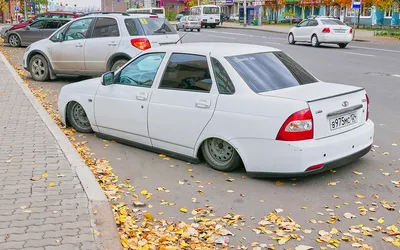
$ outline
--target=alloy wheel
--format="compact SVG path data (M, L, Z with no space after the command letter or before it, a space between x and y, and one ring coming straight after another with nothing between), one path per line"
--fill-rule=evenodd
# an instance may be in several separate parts
M41 59L37 58L33 61L32 66L32 72L36 77L37 78L43 78L46 73L46 66L44 62Z

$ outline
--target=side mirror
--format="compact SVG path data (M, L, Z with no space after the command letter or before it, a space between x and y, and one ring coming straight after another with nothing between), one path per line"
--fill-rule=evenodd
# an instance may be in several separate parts
M111 85L114 83L114 76L115 76L114 72L108 72L104 74L103 73L102 80L102 85L106 86Z
M298 23L297 22L296 27L300 27L300 24Z
M26 26L25 29L26 30L30 30L30 26Z

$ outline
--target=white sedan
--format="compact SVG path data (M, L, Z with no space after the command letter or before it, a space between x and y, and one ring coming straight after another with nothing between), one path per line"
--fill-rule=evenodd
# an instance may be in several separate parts
M353 37L353 29L345 24L339 20L334 18L320 17L305 20L298 24L289 31L288 36L288 41L290 44L294 44L297 42L310 42L314 47L318 47L322 43L338 44L340 48L344 48L352 41Z
M222 171L232 171L243 165L249 174L286 175L306 175L323 171L349 163L368 153L373 142L374 124L369 118L369 100L364 88L323 82L318 80L280 50L268 47L244 44L204 43L189 44L171 45L149 49L130 61L118 71L104 74L102 78L92 79L64 86L59 97L59 110L62 122L81 132L94 132L101 137L195 162L202 156L212 168Z

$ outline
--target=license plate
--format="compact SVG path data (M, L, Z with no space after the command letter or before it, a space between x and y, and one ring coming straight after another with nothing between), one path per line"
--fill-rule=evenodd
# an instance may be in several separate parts
M358 114L354 112L352 113L345 114L334 118L332 118L329 120L330 126L330 130L336 130L345 127L349 126L358 122L357 115Z
M345 30L335 30L335 33L345 33Z

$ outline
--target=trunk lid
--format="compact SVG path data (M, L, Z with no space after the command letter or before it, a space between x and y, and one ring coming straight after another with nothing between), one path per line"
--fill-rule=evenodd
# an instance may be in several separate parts
M288 99L299 100L307 102L313 115L314 139L320 139L342 133L363 125L366 121L367 109L367 103L365 90L359 87L337 84L319 82L317 83L309 84L262 93L259 94L266 96L271 96Z
M139 22L143 29L143 33L150 42L152 47L164 45L175 44L180 38L179 34L176 31L166 19L160 18L139 18Z

